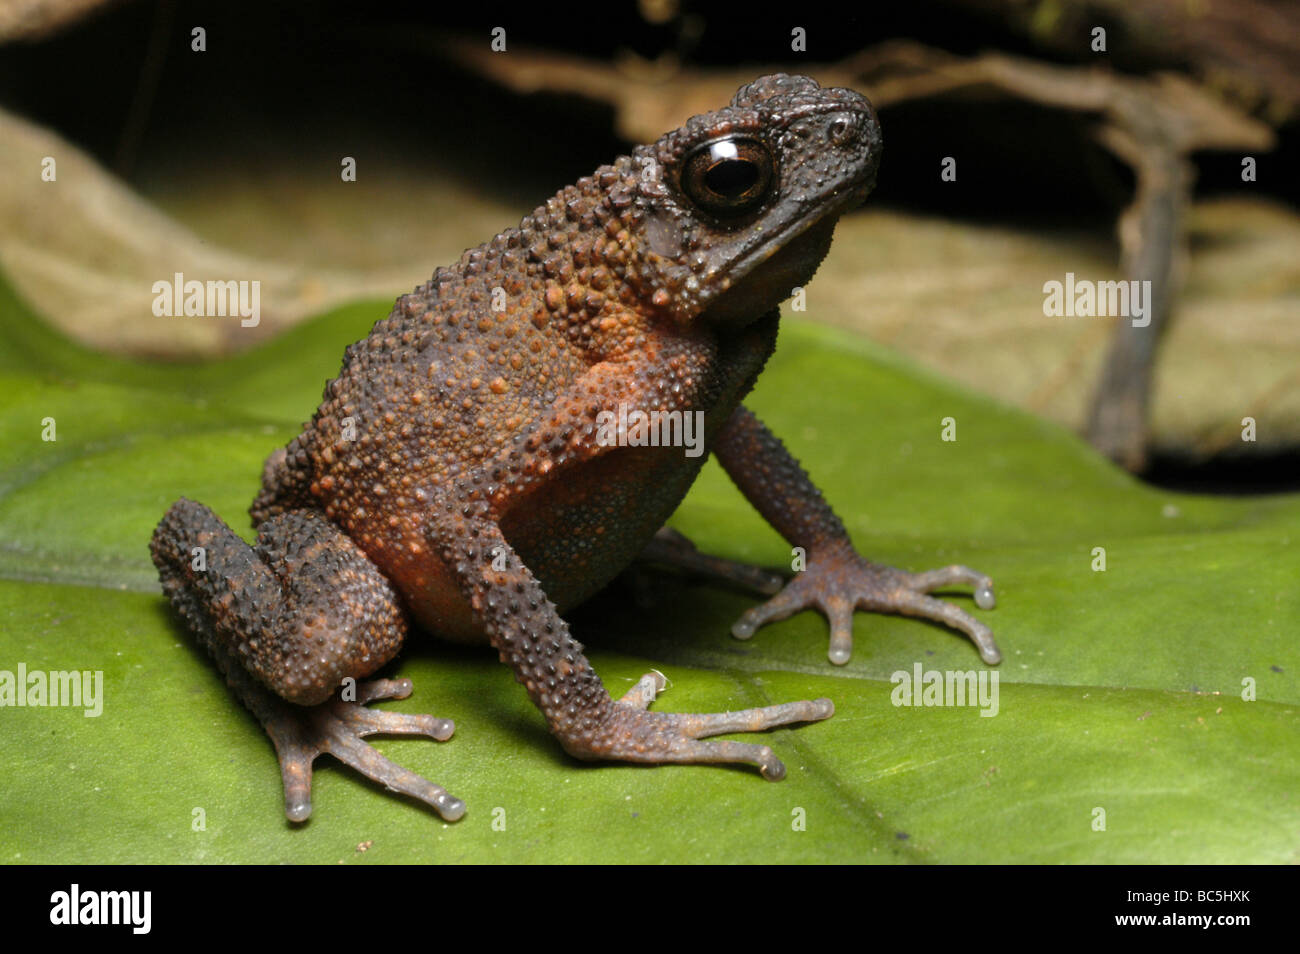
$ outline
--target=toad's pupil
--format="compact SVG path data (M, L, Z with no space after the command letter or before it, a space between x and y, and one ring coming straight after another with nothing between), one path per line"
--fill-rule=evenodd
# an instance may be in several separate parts
M741 159L729 159L715 163L706 173L704 179L708 189L719 196L734 198L741 196L757 183L759 176L759 171L755 163Z

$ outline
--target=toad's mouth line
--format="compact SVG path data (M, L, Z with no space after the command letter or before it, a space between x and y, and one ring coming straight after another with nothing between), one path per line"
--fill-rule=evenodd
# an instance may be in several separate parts
M814 203L812 212L787 222L782 228L765 236L754 245L729 262L730 280L720 283L719 294L731 288L806 232L829 218L837 219L841 215L863 204L875 185L874 177L853 187L837 201L835 191L820 196Z

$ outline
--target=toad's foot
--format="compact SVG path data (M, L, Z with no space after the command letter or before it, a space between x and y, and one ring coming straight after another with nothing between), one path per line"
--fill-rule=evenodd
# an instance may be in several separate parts
M972 584L977 607L991 610L995 604L992 579L967 567L955 565L920 573L912 573L867 561L845 546L810 560L809 567L788 583L781 592L763 604L747 611L732 627L733 636L748 640L758 627L772 621L784 619L804 609L816 607L828 617L831 629L828 657L837 666L849 662L852 646L852 617L855 609L920 617L943 623L965 633L975 644L984 662L993 666L1002 659L989 627L955 606L926 594L945 586Z
M293 822L304 822L311 814L312 763L319 755L327 753L390 790L404 793L428 804L446 821L457 821L465 812L465 803L437 785L393 763L361 738L375 734L414 735L445 741L454 733L454 722L429 715L415 715L368 709L365 704L379 699L406 698L413 691L410 679L383 679L356 684L356 702L346 701L338 696L314 707L294 706L264 692L260 704L251 706L263 723L276 748L282 768L286 816Z
M784 778L786 769L769 746L725 741L698 741L709 737L736 732L754 732L794 723L819 721L833 716L834 706L828 698L795 702L731 712L707 714L661 713L647 711L649 705L665 687L665 677L656 671L645 675L619 700L608 705L601 729L591 737L566 745L571 754L583 759L608 759L652 763L748 763L757 766L765 778L775 781Z
M852 616L855 609L904 614L938 621L962 631L975 643L985 663L996 664L1002 658L989 628L958 608L926 595L934 590L952 584L973 584L978 607L991 610L995 602L990 578L961 565L915 574L868 562L854 551L847 531L793 455L744 405L737 407L714 441L713 451L728 474L757 510L787 541L809 553L809 565L769 601L745 613L731 629L736 638L748 639L759 626L814 606L827 615L832 629L828 656L834 664L846 664L852 652Z

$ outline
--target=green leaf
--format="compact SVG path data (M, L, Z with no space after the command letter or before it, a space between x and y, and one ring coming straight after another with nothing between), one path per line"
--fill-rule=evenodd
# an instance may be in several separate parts
M907 618L857 615L854 659L844 668L826 662L826 622L811 611L765 628L747 643L730 638L729 625L753 599L670 577L654 577L652 612L634 608L627 589L615 586L572 616L597 669L616 696L652 667L672 680L657 709L711 711L826 695L836 702L834 719L766 736L790 770L781 784L732 767L591 765L567 757L495 654L416 638L389 671L415 680L415 695L383 707L455 718L452 741L379 740L380 750L468 801L469 814L453 826L322 758L316 767L313 820L297 828L285 822L273 748L159 596L146 542L162 511L180 494L206 502L251 540L245 510L257 489L262 461L310 416L345 347L389 311L382 301L339 309L255 351L222 363L179 368L104 358L60 340L0 281L0 669L102 671L103 713L88 718L81 708L2 708L0 859L13 862L763 861L1294 862L1300 859L1299 498L1213 499L1152 490L1111 467L1070 434L944 383L861 339L790 321L750 404L803 461L868 557L916 570L962 561L996 579L1000 606L985 614L1004 652L997 715L983 718L978 708L892 705L893 672L983 670L971 644L943 627ZM672 522L705 550L778 567L791 554L711 463ZM956 420L957 441L939 439L944 417ZM1106 571L1093 571L1093 547L1105 547ZM42 441L44 419L54 418L57 441ZM1243 679L1253 680L1257 701L1243 701Z

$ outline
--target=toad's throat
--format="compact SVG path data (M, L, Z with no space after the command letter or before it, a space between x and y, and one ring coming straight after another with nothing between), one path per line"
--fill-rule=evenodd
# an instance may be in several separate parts
M719 279L714 299L699 316L701 321L728 325L747 324L790 297L797 288L811 279L829 251L835 224L841 214L862 204L873 189L875 182L872 177L839 194L831 193L815 204L821 213L797 218L743 251L732 260L729 267L731 277Z
M823 216L795 237L776 246L767 256L763 256L764 247L750 254L754 261L741 278L722 293L701 313L700 320L707 323L734 326L752 322L791 296L797 288L811 279L830 249L837 216Z

